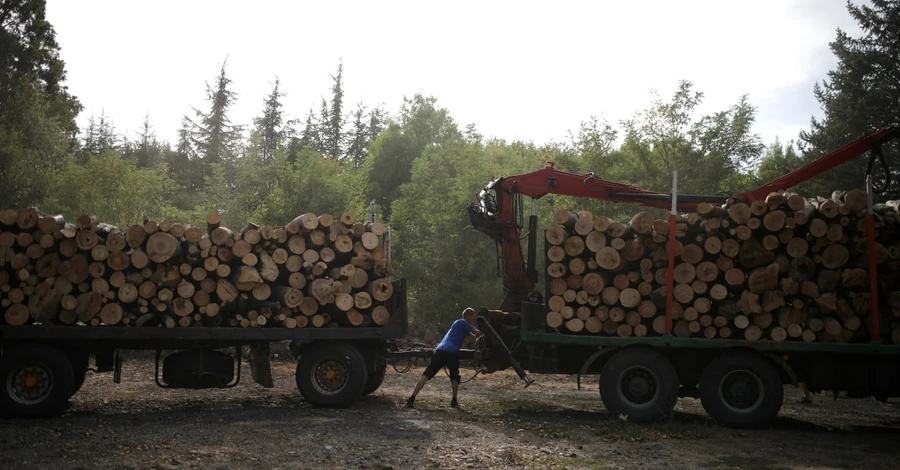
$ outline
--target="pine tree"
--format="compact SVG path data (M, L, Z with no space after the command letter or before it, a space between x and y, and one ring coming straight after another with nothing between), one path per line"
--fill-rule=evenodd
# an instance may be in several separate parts
M207 84L207 99L209 103L209 113L204 113L194 107L194 111L199 122L194 122L194 131L192 137L192 143L200 157L208 165L230 162L237 154L237 145L241 135L241 127L232 124L227 114L236 99L237 94L227 88L231 81L227 76L226 71L227 59L222 65L214 87Z
M800 132L800 144L805 160L809 161L839 148L863 134L897 122L900 116L900 26L900 0L870 0L871 6L848 3L847 9L862 31L861 37L851 37L840 29L830 46L838 61L837 67L828 73L828 78L814 86L814 94L824 113L823 119L812 118L809 131ZM835 188L847 189L863 185L867 159L859 158L824 175L811 185L822 194ZM892 171L895 182L900 182L900 166L893 160ZM891 190L896 196L900 191L896 185Z
M280 81L276 78L274 88L264 101L264 107L262 116L254 120L256 126L256 130L259 134L259 153L262 164L268 164L273 161L275 151L282 146L285 135L282 106L280 99L284 95L279 91Z

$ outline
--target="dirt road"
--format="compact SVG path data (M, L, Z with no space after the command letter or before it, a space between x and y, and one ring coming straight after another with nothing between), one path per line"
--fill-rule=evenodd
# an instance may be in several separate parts
M573 377L536 375L537 383L524 391L516 375L505 372L479 377L461 387L461 410L449 409L449 380L441 375L423 391L413 411L401 406L422 369L402 375L390 370L383 387L351 409L314 409L304 402L295 390L293 365L286 362L274 363L276 389L265 389L246 381L233 390L186 391L157 389L152 383L152 362L127 362L121 385L113 385L111 374L89 374L84 388L72 399L70 410L60 418L31 421L0 421L0 469L129 469L456 468L804 468L840 468L893 469L900 467L900 406L862 400L817 396L813 405L798 405L799 391L789 387L781 417L772 430L752 432L725 430L711 423L696 400L680 399L673 422L663 425L636 425L608 415L600 403L595 377L587 378L588 388L578 391Z

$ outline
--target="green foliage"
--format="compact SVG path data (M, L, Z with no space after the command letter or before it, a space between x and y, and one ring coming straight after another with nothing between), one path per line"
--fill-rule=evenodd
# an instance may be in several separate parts
M165 218L177 220L194 220L194 214L177 210L165 202L175 187L167 176L165 165L149 168L139 168L134 159L123 158L114 150L108 150L97 156L91 155L83 164L70 160L53 180L42 207L47 213L61 213L71 220L83 213L96 215L103 221L124 227L140 222L145 216L158 220Z
M800 139L805 161L810 161L830 152L879 127L897 123L900 118L900 20L900 0L871 0L868 5L858 5L848 2L847 7L850 14L857 22L862 32L861 37L852 37L842 30L837 31L835 40L829 44L838 62L837 67L828 73L828 78L815 86L814 93L824 113L824 119L812 118L809 131L801 132ZM867 160L859 158L825 174L809 186L819 194L830 194L834 188L847 189L863 186ZM890 197L900 196L900 164L894 159L890 164L895 184L890 189Z
M776 141L767 148L766 153L757 171L757 177L760 184L765 184L798 168L804 164L803 160L800 155L796 152L793 141L789 141L786 145L782 145L780 141Z
M757 112L745 95L725 109L702 116L698 111L704 96L685 80L668 99L656 96L630 119L614 125L593 116L580 124L566 141L542 145L484 137L472 123L461 129L435 97L419 94L404 98L399 115L390 117L381 105L366 107L362 102L347 116L342 63L332 78L329 99L323 98L318 113L310 109L302 129L295 130L282 105L283 92L277 79L248 138L227 116L236 99L224 62L214 83L206 86L207 109L195 110L196 122L185 116L174 144L157 141L148 117L134 140L117 134L112 119L103 113L84 130L81 148L74 144L78 103L61 84L65 76L52 29L44 18L44 2L38 0L0 1L0 157L0 185L4 186L3 206L19 207L36 203L46 212L60 212L70 218L86 212L123 227L146 217L201 222L204 212L220 212L224 225L237 229L247 222L281 225L306 212L340 215L347 210L365 219L371 199L377 203L379 218L392 226L395 271L409 280L412 318L443 325L467 306L497 306L503 295L494 242L469 226L466 206L487 183L499 177L533 172L552 161L558 169L663 192L670 192L672 170L679 169L682 194L740 193L782 175L879 124L896 121L900 102L897 85L900 51L900 0L871 0L871 6L847 6L865 34L854 39L839 31L832 47L840 63L814 91L827 115L802 136L803 154L796 152L793 142L765 146L753 129ZM638 207L605 201L548 195L537 202L539 247L554 209L585 210L626 221ZM859 166L809 185L810 189L857 186L861 180ZM543 259L539 256L537 270L544 272Z
M295 156L295 162L279 156L272 171L264 177L273 184L269 196L259 201L259 205L252 215L262 223L283 224L304 213L311 212L318 214L324 213L341 214L345 211L356 208L355 212L359 213L362 202L357 199L352 205L353 191L348 189L354 179L350 177L345 178L340 162L324 157L310 146L301 149ZM246 173L241 173L242 179Z
M3 189L0 203L6 207L19 207L39 202L49 189L47 182L63 167L77 131L75 117L82 107L69 93L63 84L65 78L64 62L59 58L59 48L55 38L55 32L45 16L45 1L40 0L0 1L0 185Z
M737 173L746 173L754 167L764 147L759 136L752 133L752 124L755 119L755 110L744 97L730 109L708 116L694 117L696 109L702 102L703 94L694 91L691 83L683 80L669 103L656 97L650 107L634 119L624 122L625 140L622 149L622 180L646 189L664 192L670 191L672 170L679 170L680 191L684 193L707 194L723 191L734 194L738 188L727 186Z
M393 204L393 228L396 266L408 278L412 296L411 310L416 319L432 322L444 322L467 306L476 305L495 305L502 287L495 273L493 241L470 228L465 206L485 183L482 168L476 163L482 158L480 149L470 144L457 144L430 148L412 164L411 180L402 187L402 196ZM436 184L435 175L441 175L440 182Z
M373 160L369 176L367 197L383 207L387 218L390 219L391 204L400 196L400 186L410 180L412 164L428 148L438 145L450 145L461 142L463 137L446 108L438 108L436 98L417 94L412 99L404 98L399 124L391 124L372 144L369 158Z

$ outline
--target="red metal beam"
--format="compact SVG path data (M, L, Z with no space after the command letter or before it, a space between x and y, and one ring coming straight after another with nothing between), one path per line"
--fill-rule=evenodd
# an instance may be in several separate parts
M755 189L739 195L737 197L751 202L757 200L764 199L769 193L789 189L839 165L853 159L872 148L886 133L891 132L893 128L883 128L871 134L862 137L850 143L839 149L785 175Z

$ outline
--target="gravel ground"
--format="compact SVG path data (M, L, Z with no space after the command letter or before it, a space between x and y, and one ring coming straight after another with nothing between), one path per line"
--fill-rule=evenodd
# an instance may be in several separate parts
M638 425L607 415L600 402L595 377L587 377L588 387L577 391L573 376L534 375L538 382L525 390L514 373L504 372L478 377L460 388L461 409L449 409L449 380L441 375L426 387L413 410L401 407L422 369L414 368L406 375L389 370L383 387L350 409L316 409L303 402L294 386L294 365L285 361L272 364L276 387L267 390L247 380L232 390L161 390L152 383L152 361L133 360L125 364L122 384L113 384L111 374L89 374L84 387L71 401L71 408L60 418L41 420L0 420L0 469L155 469L430 468L773 468L840 468L895 469L900 467L900 406L873 401L815 396L813 405L798 405L799 391L789 386L781 416L770 431L737 431L719 428L707 418L697 400L680 399L673 420L666 425Z

